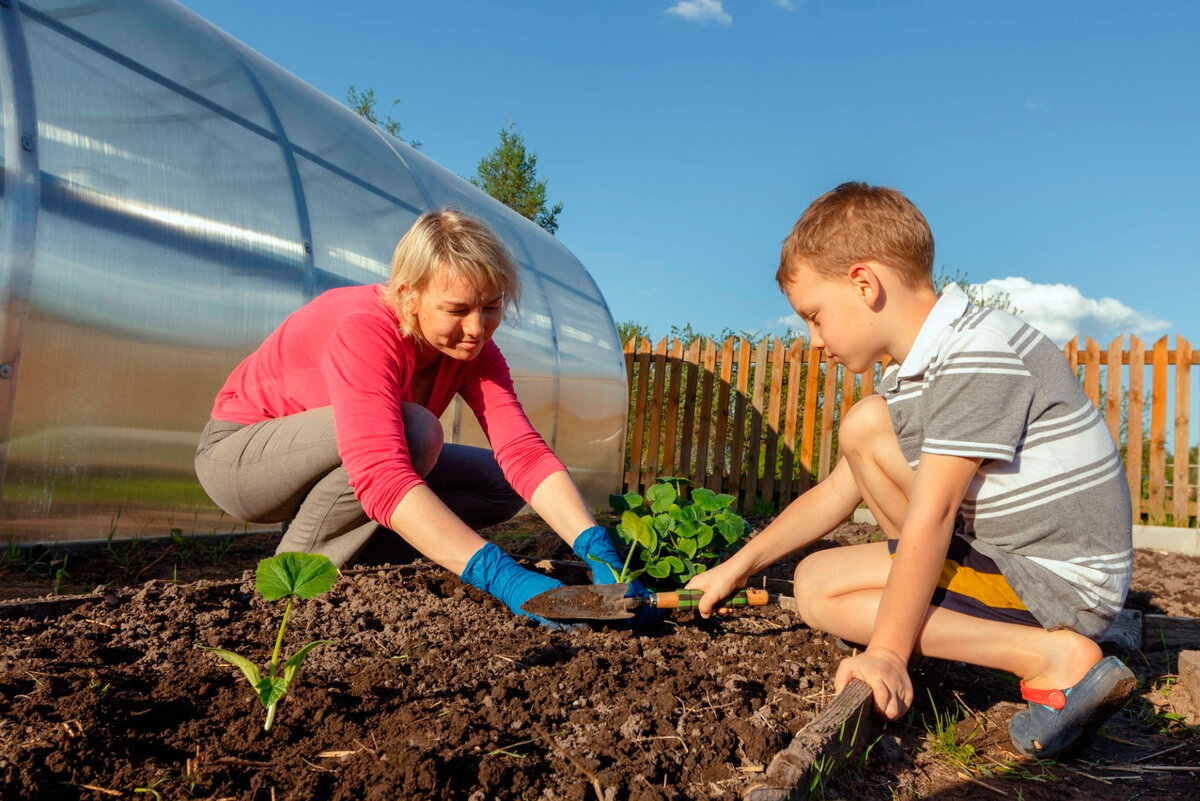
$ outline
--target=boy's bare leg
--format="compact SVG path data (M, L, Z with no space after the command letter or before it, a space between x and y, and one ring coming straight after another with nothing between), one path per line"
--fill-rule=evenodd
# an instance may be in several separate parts
M925 655L986 666L1015 673L1036 689L1061 689L1074 685L1103 655L1092 640L1067 630L1051 632L1033 627L978 618L931 606L915 645ZM806 558L795 571L796 598L806 623L854 642L869 642L892 560L885 542L820 551ZM872 395L854 405L839 430L839 446L864 499L886 536L896 539L906 516L915 474L899 448L884 398Z
M931 607L916 641L916 650L927 656L970 663L1014 673L1035 689L1062 689L1074 686L1103 655L1094 641L1068 630L1050 632L1040 628L979 618L937 607ZM870 642L882 592L892 562L886 542L822 550L802 560L795 573L796 595L800 613L807 624L853 642Z
M865 502L888 539L898 538L907 511L915 474L900 450L890 419L886 403L882 397L875 395L863 399L854 405L846 416L839 430L839 448L848 465Z

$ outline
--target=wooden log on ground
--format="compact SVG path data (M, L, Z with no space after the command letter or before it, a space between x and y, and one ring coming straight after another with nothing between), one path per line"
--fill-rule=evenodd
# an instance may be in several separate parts
M798 732L790 744L772 759L762 780L747 790L743 797L747 801L785 801L808 781L813 770L827 774L868 746L872 738L872 716L873 697L870 686L856 678L824 708L815 719Z
M1175 651L1200 647L1200 618L1172 616L1146 613L1143 617L1143 648L1148 651L1157 650Z

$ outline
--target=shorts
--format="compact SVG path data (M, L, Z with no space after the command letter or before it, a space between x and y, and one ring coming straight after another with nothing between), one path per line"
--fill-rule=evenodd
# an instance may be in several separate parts
M1043 628L1041 624L1026 607L1002 574L993 560L974 549L970 540L956 534L952 538L931 603L936 606L978 618ZM898 540L888 540L889 552L894 556Z

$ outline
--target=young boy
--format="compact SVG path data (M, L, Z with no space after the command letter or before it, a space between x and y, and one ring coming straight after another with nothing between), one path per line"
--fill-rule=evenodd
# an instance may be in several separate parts
M828 361L861 374L886 355L892 360L875 396L864 398L847 413L839 430L840 460L827 478L793 503L729 561L692 579L688 587L703 589L702 615L760 570L831 531L865 501L889 541L819 551L800 562L795 574L796 600L805 623L868 647L840 664L834 685L839 690L857 676L871 685L878 709L893 720L909 708L914 692L906 667L913 652L1005 670L1020 676L1022 696L1031 703L1010 720L1011 741L1025 754L1046 758L1075 752L1123 704L1136 680L1116 657L1104 658L1096 642L1124 604L1131 571L1131 509L1126 478L1111 436L1055 344L1008 313L973 306L953 284L938 295L932 281L933 238L924 216L906 197L892 189L848 182L812 202L785 241L776 278L793 309L807 322L812 347L824 349Z

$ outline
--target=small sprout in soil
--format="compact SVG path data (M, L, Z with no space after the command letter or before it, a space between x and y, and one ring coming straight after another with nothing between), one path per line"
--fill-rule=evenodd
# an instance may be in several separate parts
M647 489L644 497L635 492L610 496L610 502L615 512L621 513L621 521L616 528L617 534L629 549L625 563L619 572L614 566L609 566L618 582L627 582L644 575L662 587L682 586L694 576L716 563L724 555L744 543L751 529L744 519L732 510L735 496L715 493L705 488L695 488L687 498L681 488L690 483L687 478L664 476Z
M267 711L264 731L269 731L273 723L277 705L284 695L310 651L320 645L331 644L331 640L321 640L308 643L283 663L282 673L276 675L284 633L294 598L311 598L330 590L338 575L337 567L324 555L287 552L260 561L256 573L256 588L265 600L271 601L286 597L287 602L266 677L261 676L257 666L245 658L231 651L207 646L198 646L204 650L209 651L240 669L255 691Z

